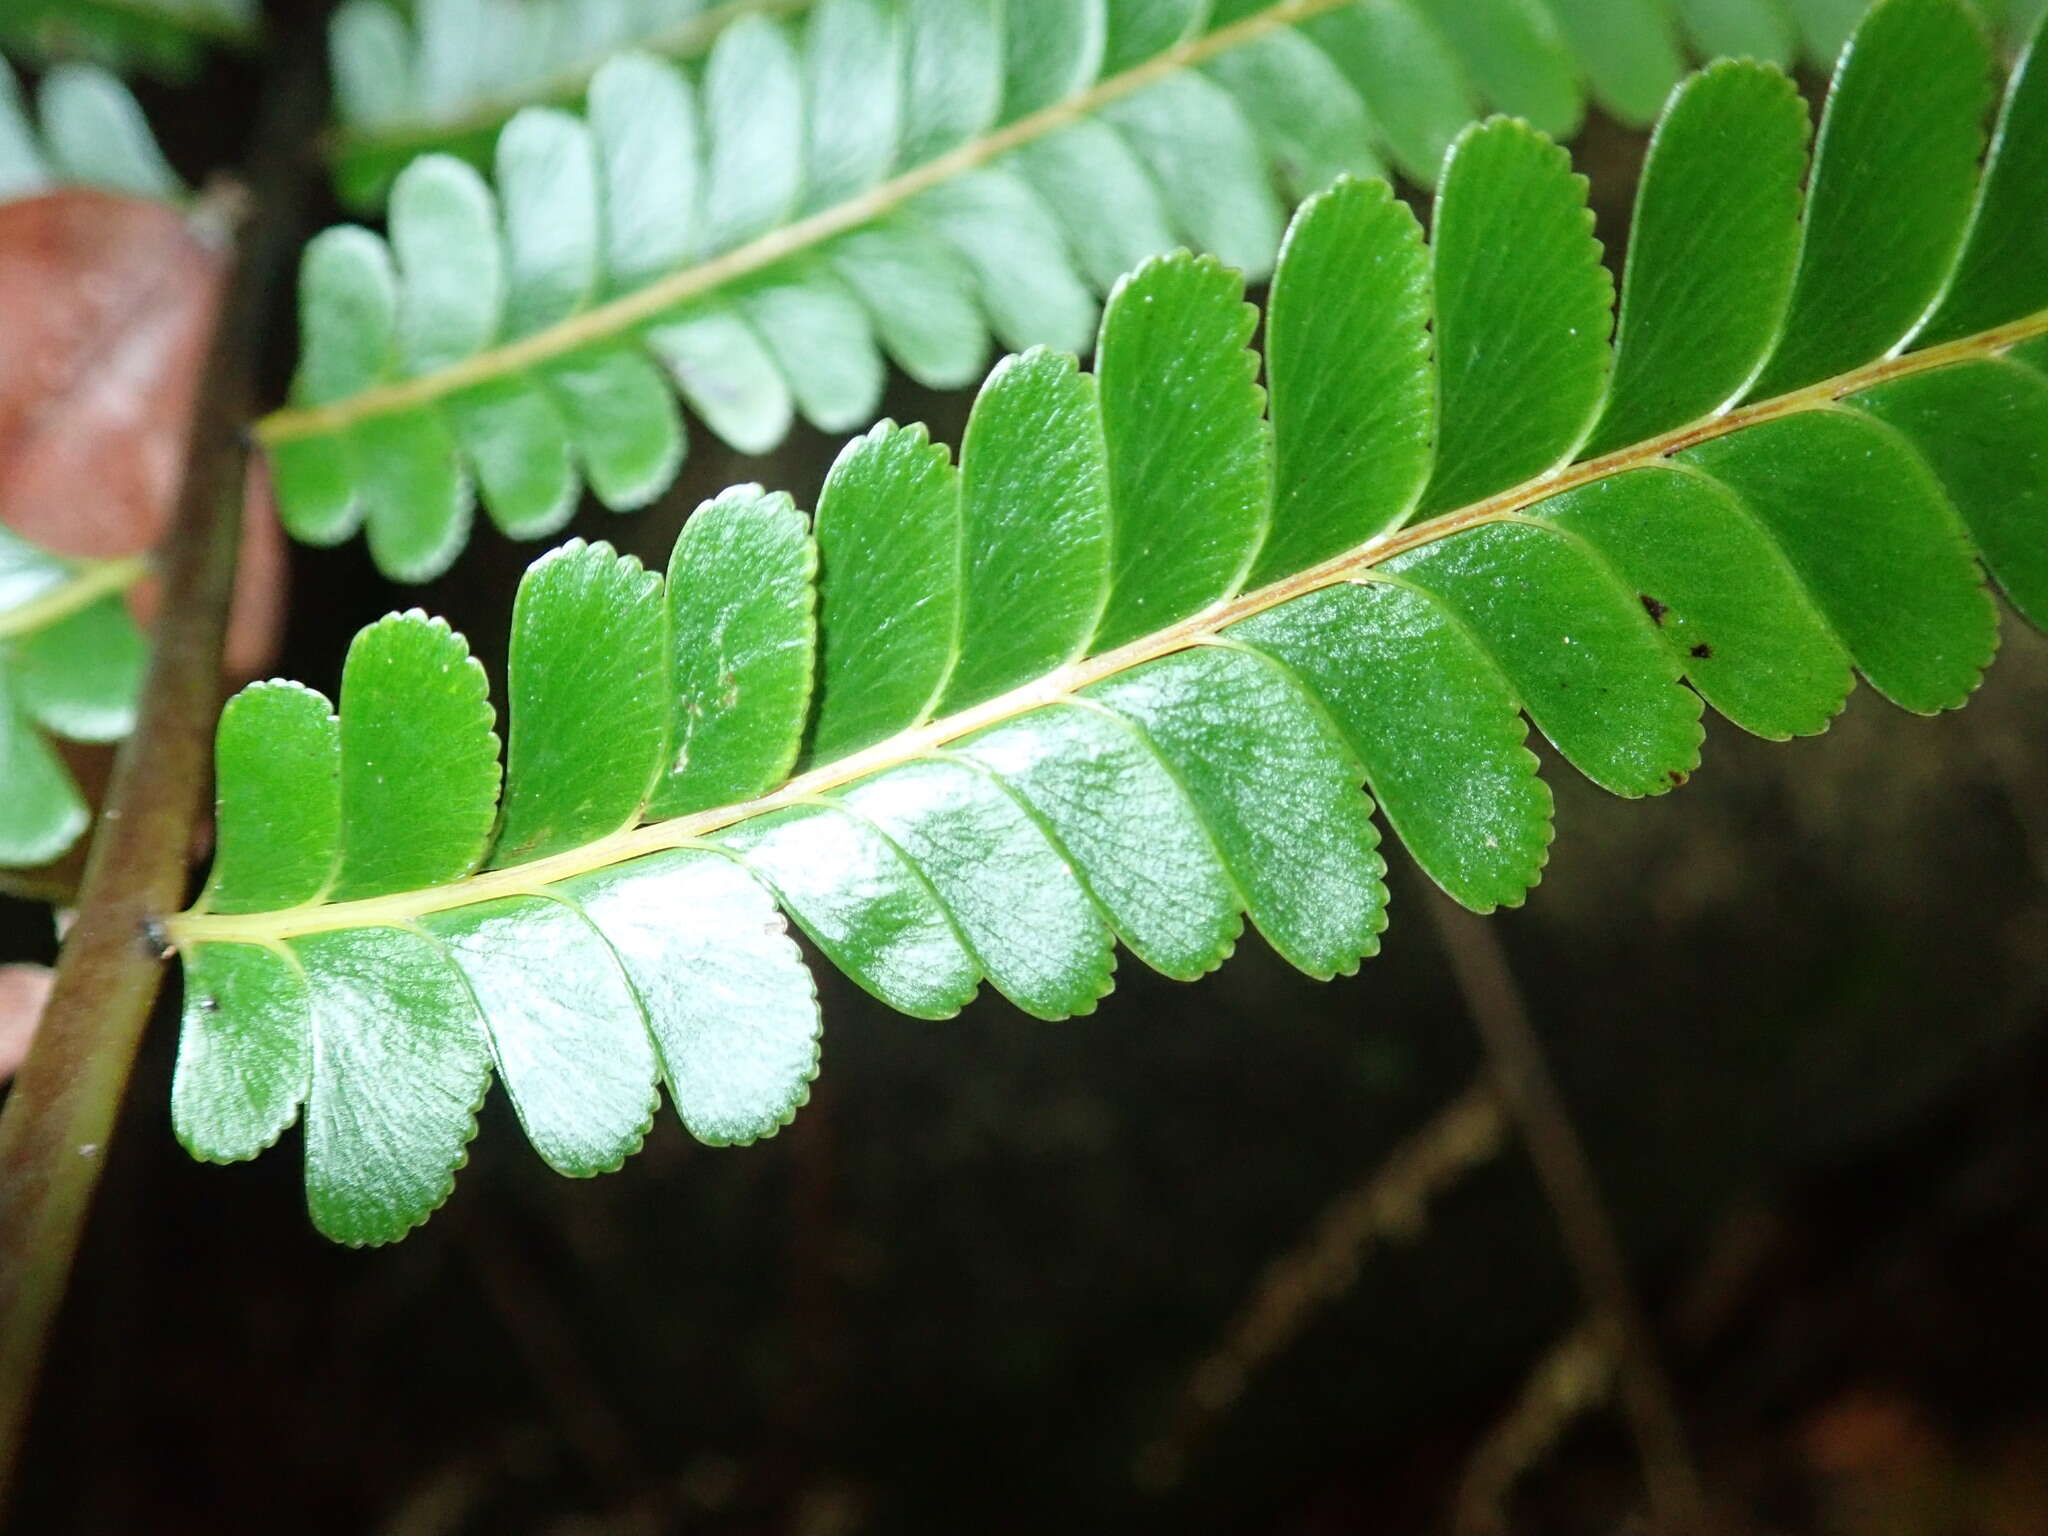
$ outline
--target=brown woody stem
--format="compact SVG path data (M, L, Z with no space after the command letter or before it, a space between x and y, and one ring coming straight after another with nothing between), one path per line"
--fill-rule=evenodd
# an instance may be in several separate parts
M255 405L254 369L279 276L287 270L299 228L300 154L323 107L314 54L274 75L253 146L253 203L202 378L180 495L161 560L165 595L135 732L121 750L81 888L79 907L35 1042L0 1114L0 1510L14 1483L34 1391L143 1033L161 985L164 947L156 919L182 904L195 828L208 781L211 732L219 701L222 652L236 569L248 449L245 428Z

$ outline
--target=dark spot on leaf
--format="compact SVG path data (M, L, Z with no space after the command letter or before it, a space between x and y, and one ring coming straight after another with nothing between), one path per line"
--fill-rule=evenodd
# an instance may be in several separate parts
M197 1001L199 1009L207 1014L219 1012L220 1004L218 998L211 995L203 995Z
M1683 786L1688 780L1689 774L1678 770L1667 770L1667 776L1671 783L1675 787Z
M1639 594L1639 600L1653 622L1661 627L1665 615L1669 610L1668 606L1647 594Z
M1694 658L1709 659L1714 655L1711 645L1705 642L1700 642L1690 647L1690 653Z

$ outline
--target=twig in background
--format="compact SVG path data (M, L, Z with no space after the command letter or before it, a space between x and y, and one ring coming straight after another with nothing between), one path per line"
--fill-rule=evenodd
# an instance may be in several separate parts
M1516 1482L1548 1453L1568 1426L1584 1413L1606 1401L1612 1389L1616 1354L1611 1329L1589 1318L1553 1345L1530 1373L1510 1410L1486 1433L1468 1459L1455 1496L1452 1519L1454 1536L1507 1536L1511 1529L1506 1508Z
M1656 1528L1667 1536L1696 1536L1709 1528L1706 1500L1647 1321L1630 1279L1625 1257L1579 1139L1552 1078L1498 938L1487 922L1464 911L1430 884L1424 894L1459 987L1481 1037L1495 1089L1522 1136L1549 1201L1600 1336L1611 1338L1618 1353L1618 1377L1624 1409L1639 1450Z
M596 1490L618 1504L643 1482L642 1465L627 1420L613 1408L578 1343L574 1328L527 1256L504 1234L502 1221L479 1216L472 1202L458 1205L452 1214L460 1246L485 1300L515 1346L562 1439L582 1463Z
M1253 1376L1291 1345L1327 1304L1343 1296L1355 1283L1362 1262L1375 1243L1410 1240L1422 1227L1429 1204L1473 1168L1497 1155L1505 1125L1494 1088L1482 1082L1465 1089L1381 1164L1332 1202L1301 1243L1273 1260L1226 1329L1219 1346L1193 1369L1166 1429L1140 1455L1134 1472L1140 1485L1157 1492L1179 1481L1191 1451L1244 1392Z

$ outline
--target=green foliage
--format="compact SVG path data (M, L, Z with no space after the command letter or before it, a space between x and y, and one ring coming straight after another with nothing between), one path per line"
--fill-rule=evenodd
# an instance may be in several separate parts
M1352 169L1363 145L1422 182L1432 181L1450 135L1489 104L1560 136L1572 132L1591 100L1628 124L1648 124L1680 74L1685 54L1831 63L1863 5L1853 0L1549 0L1332 0L1301 27L1220 55L1209 65L1302 193ZM635 50L682 62L700 57L729 23L750 14L795 17L819 9L817 62L886 47L886 31L967 16L946 38L964 50L987 49L973 34L974 6L922 7L905 0L833 6L814 0L426 0L347 0L331 23L340 131L335 146L337 178L347 201L372 204L414 154L443 149L485 163L497 128L526 105L577 105L607 59ZM1010 117L1052 105L1096 57L1105 73L1121 72L1205 29L1217 30L1273 7L1274 0L1147 4L1142 0L1009 0L1001 76ZM2022 37L2039 6L1995 0L1978 8ZM829 186L860 168L857 157L817 166L812 175ZM815 103L822 113L860 115L849 95L838 92ZM915 60L942 87L952 74L929 49ZM816 137L821 148L838 144L831 128ZM840 83L813 69L817 85Z
M145 69L178 78L192 73L210 44L245 45L253 39L257 24L257 0L9 0L0 19L0 43L48 60L79 59L119 69Z
M1686 53L1728 46L1769 60L1832 59L1854 12L1823 0L1665 5L1659 0L934 0L822 0L807 6L432 0L409 23L382 0L357 0L336 19L346 187L390 196L390 242L356 228L328 232L307 253L302 284L302 356L291 407L263 424L288 526L303 540L332 543L364 524L379 566L402 581L437 575L461 550L477 503L510 535L538 538L563 526L585 481L613 509L642 507L670 484L688 449L677 393L712 433L744 452L766 451L801 417L833 433L871 421L891 359L922 384L958 388L982 375L992 342L1084 352L1097 328L1097 298L1148 257L1185 243L1259 279L1270 271L1285 208L1340 175L1401 174L1435 186L1459 131L1493 107L1561 138L1594 102L1627 122L1648 123L1678 80ZM1671 206L1655 237L1678 246L1711 229L1717 249L1672 252L1664 281L1742 289L1788 258L1796 188L1772 182L1749 210L1720 205L1711 224ZM1491 413L1443 420L1447 455L1477 480L1544 457L1600 392L1601 337L1591 324L1574 333L1580 377L1522 443L1468 455L1465 436L1499 429ZM1898 229L1901 200L1952 198L1970 177L1950 141L1881 146L1903 171L1890 198L1840 178L1833 197L1878 229ZM1580 212L1561 207L1532 257L1558 265L1561 302L1596 310L1603 278ZM1445 232L1438 279L1444 323L1458 327L1458 265L1488 259L1490 203L1467 197L1474 226ZM1800 318L1845 357L1893 321L1842 296L1843 313ZM1798 161L1796 102L1779 98L1777 114L1744 120L1781 171ZM1911 98L1984 89L1978 60L1959 56L1912 83ZM1817 225L1804 266L1818 272L1869 230ZM1478 145L1481 156L1564 159L1532 138ZM618 48L635 37L705 54L684 64ZM1780 354L1780 372L1833 365L1794 346ZM1483 181L1509 170L1467 158L1450 173ZM1703 375L1682 403L1706 410L1720 379ZM1470 489L1441 483L1431 505L1452 505ZM1878 118L1908 132L1909 112L1879 105Z
M680 60L700 55L729 21L751 12L773 14L802 10L805 0L414 0L345 0L330 21L330 52L340 130L334 146L336 177L345 201L366 205L382 197L396 174L415 153L440 148L485 158L498 128L523 105L577 103L600 65L618 54L637 50Z
M2016 79L2006 98L1993 139L1991 164L1977 192L1984 208L1974 219L1953 281L1938 307L1915 336L1924 343L1945 341L1983 327L1985 315L2038 308L2048 303L2048 223L2027 217L2019 210L2038 201L2039 190L2048 180L2048 90ZM2019 61L2020 75L2048 70L2048 60L2037 47Z
M132 727L145 659L145 646L120 593L140 572L135 562L65 560L45 552L10 532L0 529L0 781L7 789L0 803L0 867L32 867L57 858L73 844L91 819L85 799L47 736L81 742L109 742L127 735Z
M1808 122L1805 106L1788 80L1721 62L1686 84L1661 123L1639 188L1615 352L1615 383L1592 444L1595 451L1625 445L1673 425L1723 408L1746 393L1783 320L1774 306L1757 302L1757 294L1784 294L1797 256ZM1743 177L1722 181L1712 169L1727 160L1750 167ZM1738 144L1722 136L1743 133Z
M14 74L0 61L0 201L30 196L61 186L82 186L139 197L174 200L184 196L184 188L161 154L139 105L119 79L93 64L67 64L54 67L42 77L36 97L35 120L31 120Z
M1844 57L1841 82L1822 121L1814 158L1821 171L1807 202L1793 293L1776 352L1755 389L1773 395L1830 376L1910 331L1941 292L1964 234L1984 144L1981 119L1991 100L1988 44L1972 33L1973 47L1959 44L1954 19L1938 10L1880 6L1857 34L1857 47ZM1864 76L1888 83L1884 93L1857 87Z
M1435 471L1425 496L1424 510L1437 511L1480 499L1562 463L1584 442L1606 395L1610 361L1607 339L1614 287L1595 237L1583 179L1573 174L1566 153L1522 124L1496 121L1456 145L1447 164L1432 233L1440 407ZM1514 250L1528 280L1508 303L1496 274L1504 250Z
M1246 920L1285 959L1319 978L1349 972L1377 949L1387 914L1374 804L1428 875L1474 911L1519 903L1541 874L1551 817L1522 715L1589 779L1624 797L1664 793L1698 767L1704 700L1737 726L1774 739L1824 730L1860 673L1901 707L1931 713L1964 703L1997 643L1980 557L2026 616L2048 612L2048 318L2004 261L1962 260L1940 306L1988 328L1939 348L1895 355L1930 302L1922 253L2009 250L2039 217L2002 168L2031 162L2041 72L2017 74L1984 197L1929 199L1915 216L1946 223L1823 267L1795 252L1805 124L1783 75L1750 62L1718 64L1679 93L1655 141L1627 277L1618 369L1607 361L1612 284L1598 263L1583 186L1547 139L1511 119L1470 127L1454 145L1429 244L1383 184L1343 179L1296 215L1273 282L1270 419L1262 419L1241 278L1185 251L1146 263L1110 296L1093 374L1042 348L1000 364L977 399L956 467L917 429L884 424L846 446L809 524L786 498L743 486L698 509L663 580L602 545L568 544L531 568L515 609L506 782L482 671L447 627L414 611L367 628L350 651L338 708L288 683L244 691L221 721L219 858L205 899L171 925L190 982L174 1104L180 1137L202 1158L251 1157L303 1113L313 1218L350 1244L396 1239L444 1198L494 1071L544 1160L571 1175L617 1167L644 1135L660 1082L695 1135L714 1144L771 1135L802 1104L817 1063L817 1003L782 914L857 983L907 1015L947 1018L985 981L1030 1015L1088 1013L1110 987L1116 942L1167 975L1194 978L1225 959ZM1981 135L1981 38L1956 0L1882 0L1831 94L1807 204L1868 227L1840 188L1891 197L1871 158ZM1857 294L1862 352L1814 386L1738 405L1782 349L1822 345L1783 317L1840 313ZM1911 147L1879 108L1926 77L1948 81ZM1603 422L1629 442L1584 448Z

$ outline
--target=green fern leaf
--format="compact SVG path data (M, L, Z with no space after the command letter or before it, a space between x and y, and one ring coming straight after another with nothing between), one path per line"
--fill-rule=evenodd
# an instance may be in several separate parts
M871 420L892 359L926 386L961 387L982 374L991 342L1083 352L1097 327L1097 297L1147 258L1185 243L1257 278L1268 273L1290 200L1342 175L1494 176L1481 161L1540 154L1567 180L1559 152L1502 134L1445 161L1454 138L1493 105L1558 138L1577 128L1591 99L1628 122L1649 122L1678 79L1688 47L1739 46L1781 60L1799 51L1789 26L1727 2L1673 14L1658 0L1189 0L821 0L813 6L620 7L556 16L556 3L498 14L499 0L435 0L411 28L379 0L359 0L336 23L342 98L394 136L354 138L347 179L391 189L389 248L364 230L330 231L307 252L302 289L302 358L292 406L263 423L287 524L301 539L329 543L365 523L379 565L400 580L431 578L462 548L476 499L506 533L538 538L566 522L584 481L613 509L639 508L669 485L688 448L676 392L714 434L746 453L772 448L798 416L835 433ZM1845 180L1831 196L1889 229L1901 199L1950 197L1969 180L1951 142L1919 146L1897 197L1865 196ZM1431 489L1430 506L1453 505L1488 471L1528 472L1466 454L1461 435L1492 419L1476 393L1443 421L1452 476ZM1587 315L1604 280L1577 210L1556 204L1553 260ZM1790 230L1790 188L1708 226L1747 263L1781 258L1756 221ZM1445 324L1457 326L1458 265L1485 256L1487 229L1447 233L1437 254ZM708 53L686 67L616 46L653 28ZM509 105L540 60L584 60L533 89L584 113ZM1821 206L1805 265L1816 272L1867 230L1832 229ZM1567 328L1586 368L1569 411L1599 393L1597 327ZM1787 102L1757 129L1781 168L1797 159ZM1527 454L1568 453L1583 422L1531 424ZM1951 88L1930 71L1908 94L1983 88L1976 60L1956 58ZM427 352L408 344L407 315L442 332ZM1788 345L1778 371L1836 370ZM1835 334L1801 297L1794 329ZM1830 345L1859 356L1868 336L1850 325ZM1825 20L1808 29L1830 58L1840 30ZM1691 210L1675 209L1667 240L1687 239ZM1927 273L1948 254L1930 237Z
M1222 963L1247 921L1286 960L1318 978L1354 971L1388 922L1375 810L1441 887L1475 911L1520 903L1542 871L1552 804L1526 743L1525 715L1580 773L1624 797L1666 793L1699 765L1704 707L1773 739L1824 730L1860 674L1902 708L1931 713L1964 703L1998 640L1980 559L2026 617L2048 614L2048 310L2003 257L2039 220L2006 167L2033 164L2041 72L2018 71L1980 196L1960 198L1948 279L1927 292L1921 240L1877 244L1830 268L1798 255L1805 124L1788 80L1768 64L1720 63L1678 92L1651 149L1612 369L1609 301L1581 185L1550 141L1509 119L1470 127L1455 145L1428 243L1383 183L1343 180L1298 212L1275 274L1263 416L1240 278L1185 251L1147 262L1110 296L1093 374L1042 348L999 365L976 402L956 469L919 429L880 425L840 455L811 526L786 498L742 486L687 522L665 582L601 545L569 544L531 568L515 607L505 788L484 677L458 637L416 611L367 628L350 652L338 707L288 683L245 690L221 721L219 861L201 905L169 923L189 975L174 1106L180 1137L202 1158L251 1157L303 1114L313 1219L350 1244L396 1239L444 1199L494 1072L544 1160L572 1175L617 1167L644 1135L659 1081L694 1134L715 1144L771 1135L803 1103L818 1062L818 1006L783 917L858 984L908 1015L947 1018L987 982L1030 1015L1089 1013L1111 986L1116 943L1169 976L1194 978ZM1980 135L1984 47L1958 0L1881 0L1836 80L1805 209L1868 227L1840 189L1891 198L1871 159ZM1833 347L1785 316L1836 313L1853 293L1861 353L1835 374L1755 397L1776 356ZM1911 145L1880 109L1929 76L1949 81ZM1909 335L1925 311L1977 316L1983 329L1914 349Z
M119 740L131 731L146 657L144 642L120 594L143 573L138 560L67 560L47 553L7 530L0 530L0 780L8 789L0 808L0 867L32 867L56 859L74 843L90 819L86 801L47 736L97 743Z
M173 201L185 196L185 188L163 157L138 103L119 79L93 64L63 64L50 69L41 79L32 121L13 72L0 60L0 202L25 197L63 186L82 186L125 195Z
M9 0L0 28L0 43L45 60L81 60L121 70L141 69L180 79L192 74L209 46L245 47L255 39L258 21L256 0Z

